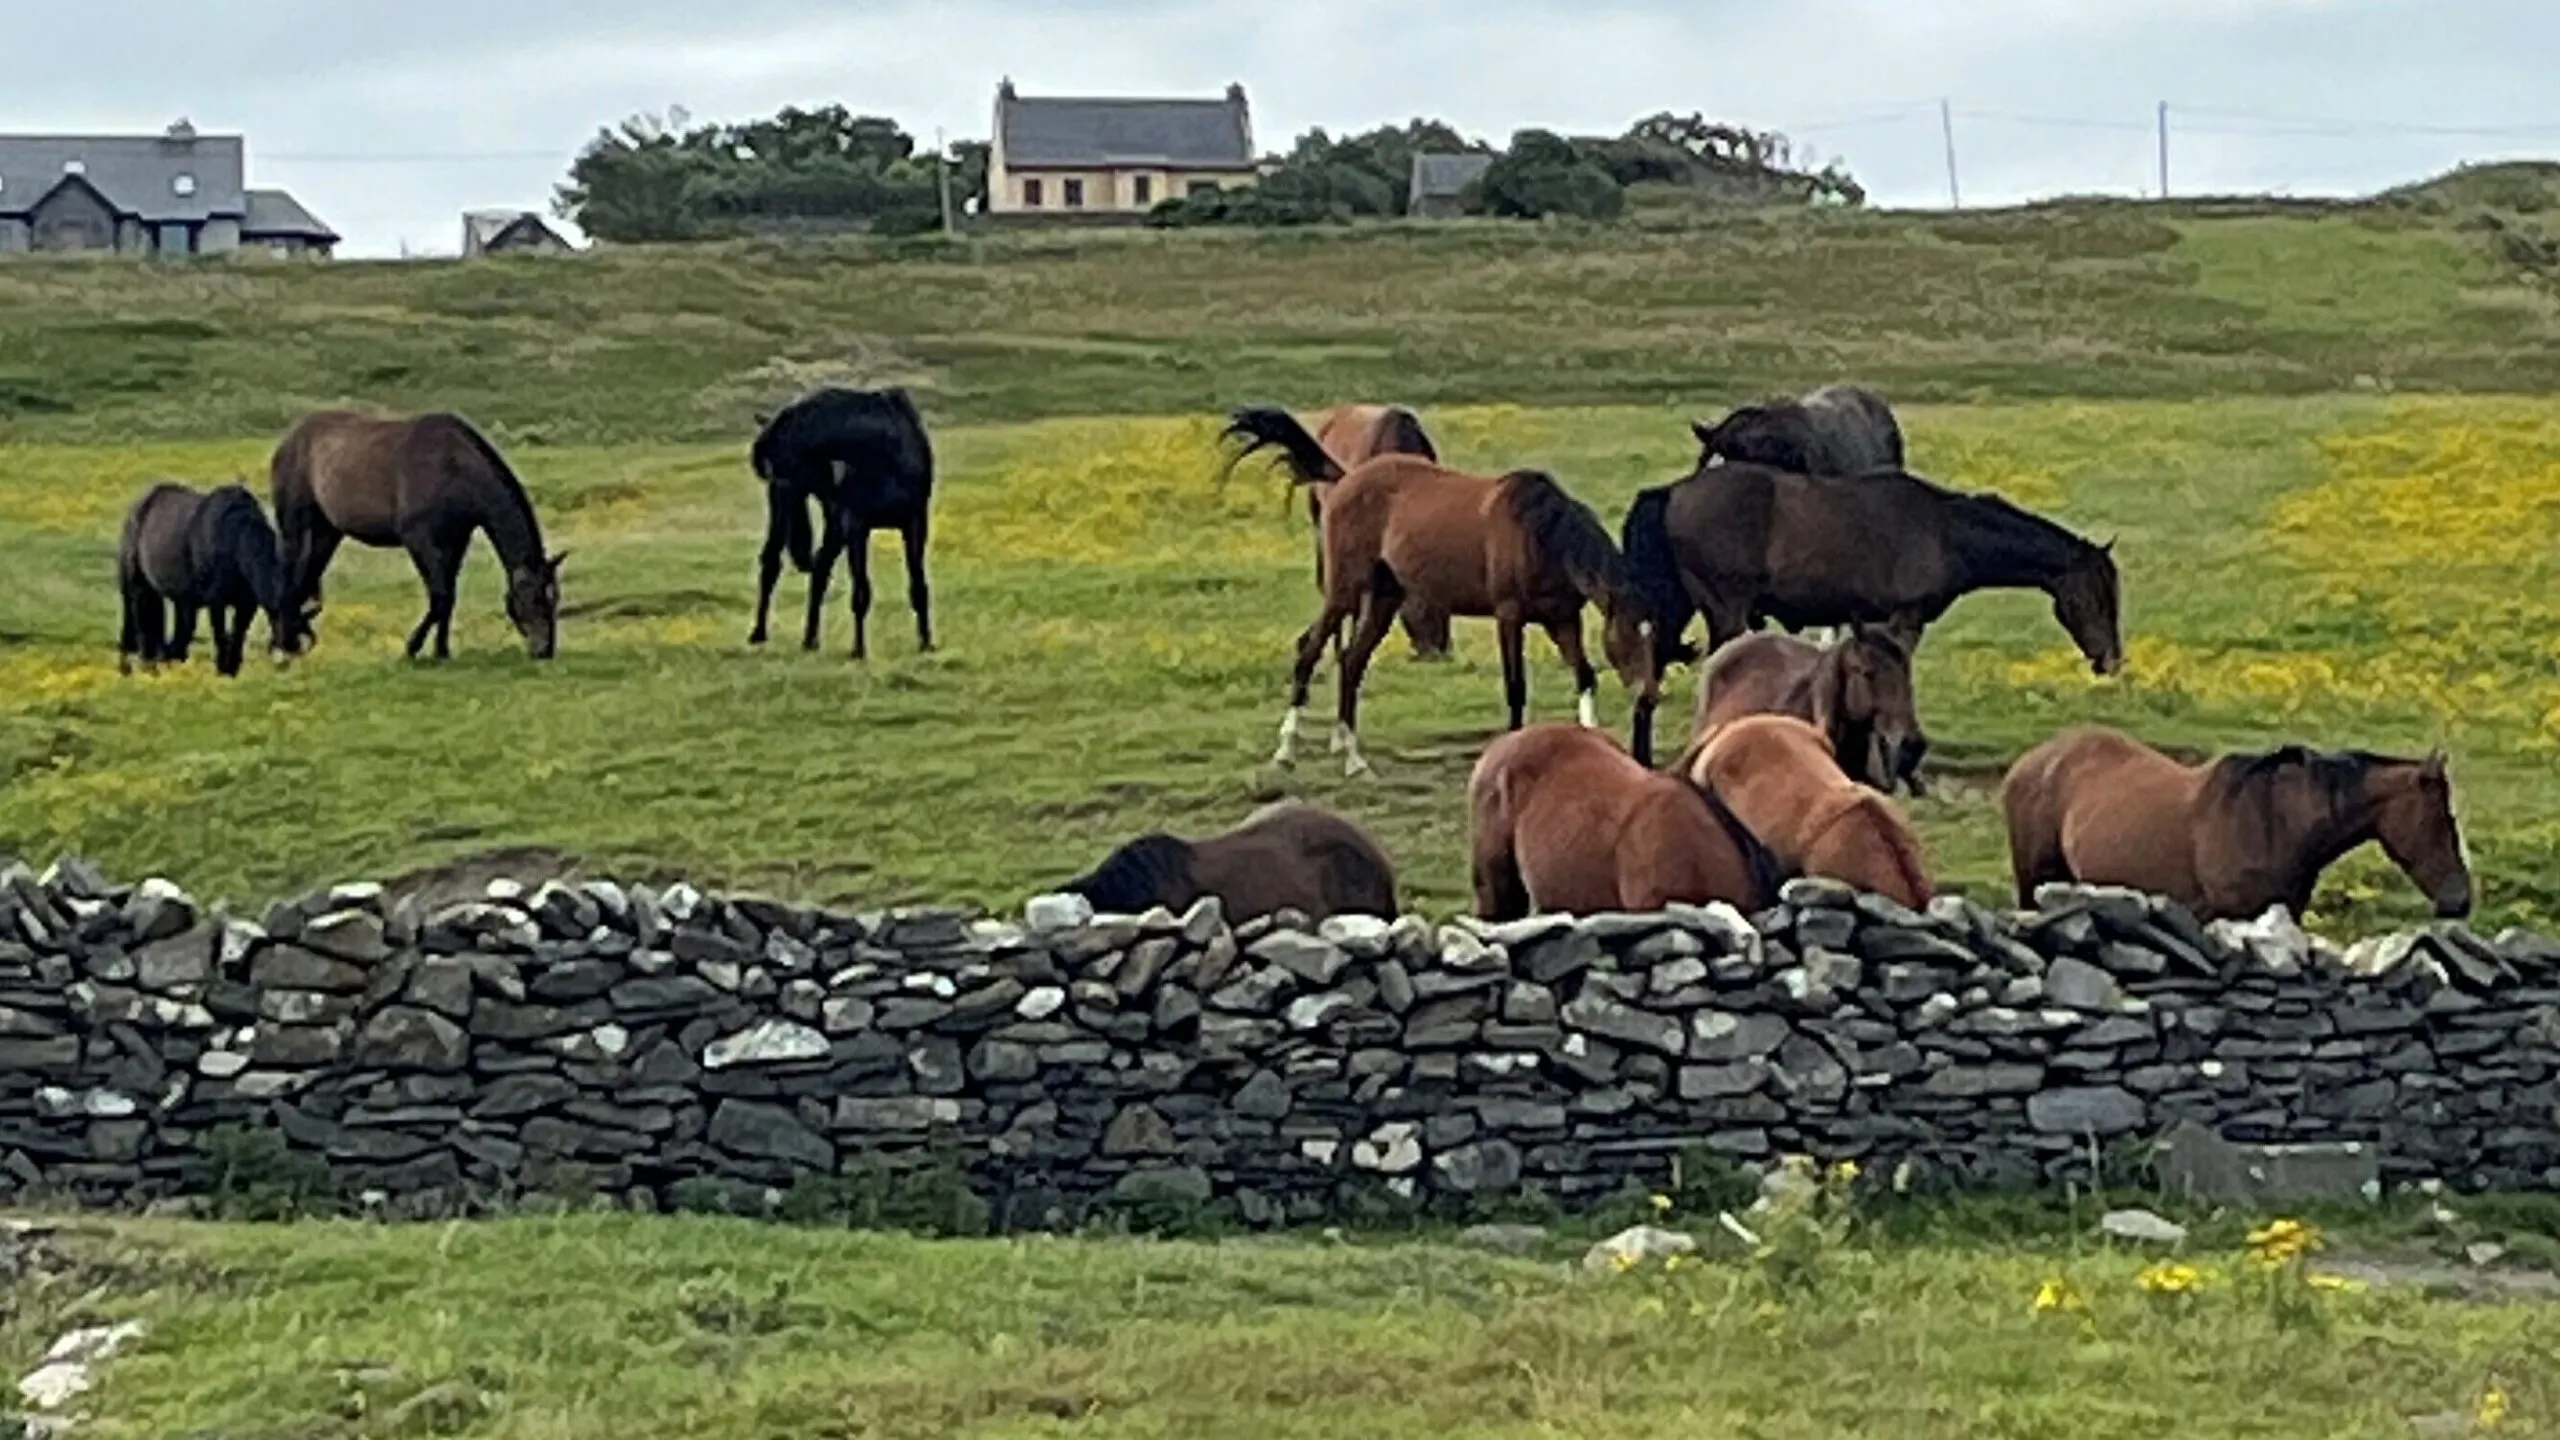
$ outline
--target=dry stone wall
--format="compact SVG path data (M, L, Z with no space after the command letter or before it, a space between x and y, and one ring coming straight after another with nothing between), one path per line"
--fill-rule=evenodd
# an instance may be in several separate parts
M360 884L277 905L257 922L205 910L166 881L123 887L69 862L0 873L0 1191L116 1205L172 1195L204 1183L207 1136L251 1125L324 1162L343 1191L423 1214L579 1185L666 1203L688 1183L759 1193L880 1162L955 1164L1007 1227L1073 1221L1098 1201L1156 1192L1231 1205L1250 1221L1312 1218L1387 1189L1421 1200L1534 1190L1565 1205L1664 1180L1675 1156L1698 1144L1743 1160L1796 1151L1980 1184L2048 1183L2185 1120L2237 1141L2362 1141L2378 1147L2386 1176L2505 1188L2560 1186L2560 944L2441 925L2334 951L2274 917L2203 928L2180 910L2128 892L2054 889L2023 915L1944 898L1925 915L1819 882L1796 881L1776 909L1748 919L1720 906L1486 926L1420 920L1226 924L1213 902L1180 916L1092 917L1066 896L1035 900L1021 924L931 910L849 915L675 886L492 883L486 898L426 912Z

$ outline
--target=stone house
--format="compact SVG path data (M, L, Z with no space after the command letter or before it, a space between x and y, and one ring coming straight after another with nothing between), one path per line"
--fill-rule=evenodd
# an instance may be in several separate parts
M245 182L245 143L240 136L201 136L183 119L160 136L0 136L0 255L30 252L90 252L154 256L178 256L256 250L283 256L328 256L341 238L285 191L249 189Z
M490 255L521 253L550 254L572 253L574 247L538 214L531 211L485 210L465 212L462 256L467 259Z
M1489 168L1495 157L1485 153L1415 153L1412 158L1407 214L1431 218L1453 218L1462 214L1461 196L1465 188Z
M988 172L988 213L1001 220L1136 219L1162 201L1208 187L1233 188L1254 184L1258 176L1248 105L1242 85L1230 85L1222 100L1021 97L1007 78L998 86Z

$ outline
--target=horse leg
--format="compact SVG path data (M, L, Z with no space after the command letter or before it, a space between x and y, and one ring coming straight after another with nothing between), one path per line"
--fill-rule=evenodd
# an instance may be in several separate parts
M1567 620L1549 623L1545 628L1562 657L1572 669L1577 687L1577 713L1580 724L1586 728L1598 728L1596 701L1598 676L1586 653L1579 614Z
M934 650L926 556L928 532L927 516L920 512L901 530L908 583L908 598L916 620L919 651L927 654Z
M809 571L809 591L803 641L803 651L816 651L820 646L821 616L833 569L844 548L844 532L841 514L833 504L822 499L819 504L823 520L821 539Z
M218 673L226 677L236 677L244 664L246 639L253 607L216 605L207 613L212 629Z
M1360 750L1357 739L1357 706L1359 689L1369 661L1392 627L1400 597L1390 590L1373 590L1353 637L1343 653L1339 677L1339 700L1337 726L1332 748L1345 754L1344 774L1351 777L1371 770Z
M874 598L868 571L868 546L871 531L867 525L856 524L848 528L846 547L846 561L852 581L851 607L854 623L853 659L867 659L867 617Z
M413 533L403 539L426 592L426 610L406 641L406 656L415 661L432 631L435 636L434 660L443 661L450 658L449 631L456 595L456 583L465 545L448 545L435 535Z
M1277 747L1272 758L1272 764L1283 767L1294 766L1296 743L1309 695L1313 673L1329 641L1337 644L1342 623L1349 613L1347 608L1329 599L1319 616L1298 639L1289 704L1280 727Z
M320 597L322 579L342 539L341 533L316 518L304 518L293 528L286 549L292 604L317 608Z
M1505 698L1508 709L1508 730L1517 731L1524 727L1527 701L1527 683L1524 652L1524 623L1516 614L1497 615L1497 641L1501 660Z
M758 558L758 598L755 622L747 642L752 646L761 646L768 642L771 602L783 569L793 517L785 507L801 506L800 520L805 523L806 499L768 481L766 488L768 503L768 530Z
M197 607L191 603L180 601L174 603L175 614L167 654L172 663L185 664L196 635L198 615Z

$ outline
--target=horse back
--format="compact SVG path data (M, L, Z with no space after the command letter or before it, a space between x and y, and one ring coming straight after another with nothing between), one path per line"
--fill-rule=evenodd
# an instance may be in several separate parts
M2206 772L2184 764L2123 733L2102 727L2081 727L2061 733L2020 757L2003 779L2002 802L2014 842L2036 845L2064 861L2074 875L2093 883L2121 884L2156 891L2192 904L2197 882L2193 864L2199 826L2214 822L2203 804Z
M1804 683L1822 663L1822 650L1793 636L1763 632L1744 636L1718 649L1709 659L1700 682L1692 729L1693 739L1704 737L1713 728L1743 715L1778 712L1811 721L1814 713L1804 693Z
M180 595L190 591L192 578L188 561L188 537L205 495L193 488L171 479L152 482L129 508L118 538L118 570L129 580L139 578L164 595Z

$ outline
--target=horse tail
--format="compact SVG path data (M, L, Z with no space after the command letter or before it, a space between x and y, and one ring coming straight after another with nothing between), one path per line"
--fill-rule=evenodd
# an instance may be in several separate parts
M1278 407L1243 407L1233 412L1220 440L1239 440L1243 442L1230 459L1227 469L1258 450L1277 449L1285 461L1293 484L1322 484L1341 479L1346 471L1296 418Z
M1439 455L1434 444L1413 411L1402 406L1391 406L1382 420L1383 433L1379 438L1379 453L1396 453L1413 455L1438 464Z
M1655 625L1657 662L1664 665L1681 654L1679 638L1694 609L1684 584L1670 540L1667 517L1672 487L1662 486L1639 490L1622 523L1620 540L1624 564Z
M1786 868L1771 849L1734 813L1712 786L1694 786L1716 819L1742 855L1753 891L1754 910L1777 903L1782 887L1789 877Z

